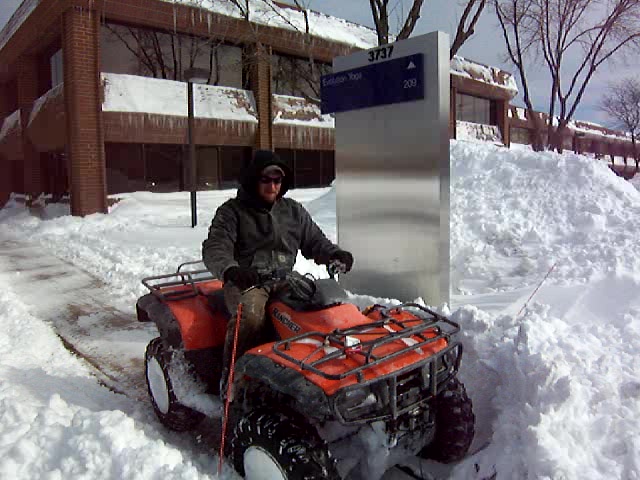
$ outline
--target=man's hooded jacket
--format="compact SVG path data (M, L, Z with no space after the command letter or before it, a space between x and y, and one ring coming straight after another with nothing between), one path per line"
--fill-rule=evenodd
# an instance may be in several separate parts
M308 259L312 259L319 264L326 264L338 247L329 241L302 205L292 199L283 198L290 186L292 177L290 169L275 155L268 151L257 151L252 163L244 172L236 198L230 199L218 208L210 227L208 237L203 243L203 260L207 269L222 280L225 271L232 266L253 267L261 274L267 274L279 269L293 270L298 250ZM258 183L262 170L269 165L278 165L285 173L279 194L273 205L265 203L258 194Z

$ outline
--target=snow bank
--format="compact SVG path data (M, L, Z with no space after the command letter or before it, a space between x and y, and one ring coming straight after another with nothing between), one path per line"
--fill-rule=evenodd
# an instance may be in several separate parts
M35 478L116 478L120 479L165 478L211 478L212 461L199 465L184 457L179 447L167 445L159 433L149 426L150 416L130 399L113 393L101 386L84 365L64 348L52 328L30 315L28 308L11 292L10 273L3 273L0 279L0 354L0 465L0 477L8 479Z
M451 271L453 292L482 293L508 290L530 285L543 277L552 265L556 264L553 280L560 283L585 283L601 274L616 272L640 272L640 257L632 254L637 244L637 233L640 229L640 195L632 185L614 175L604 163L575 154L536 153L527 149L515 151L500 147L452 141L451 162L452 260Z

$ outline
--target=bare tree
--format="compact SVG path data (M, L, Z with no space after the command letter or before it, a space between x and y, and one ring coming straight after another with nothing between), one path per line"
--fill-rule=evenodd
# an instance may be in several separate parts
M508 58L517 69L523 90L523 95L527 111L527 115L533 126L532 147L538 152L544 148L542 137L542 122L533 108L527 76L526 61L530 56L530 52L534 48L536 27L534 0L493 0L495 12L500 24L507 50Z
M531 109L526 86L526 68L523 55L519 54L518 36L526 50L533 50L542 57L550 75L551 85L547 122L547 145L562 151L563 137L575 113L594 74L608 61L632 47L640 48L640 0L493 0L496 6L496 12L502 27L511 61L518 69L525 92L526 109ZM577 66L572 65L577 58ZM557 126L553 123L557 117Z
M631 136L633 151L633 156L636 166L636 170L640 170L640 154L637 148L637 139L640 132L640 81L635 78L628 78L609 86L608 92L603 98L600 107L615 123L615 128L617 128L628 131Z
M275 64L276 70L273 75L276 89L281 85L288 85L292 94L301 96L311 103L320 104L320 77L324 74L331 73L328 65L316 61L313 54L313 38L311 32L309 17L309 3L302 0L293 0L295 9L302 13L303 21L303 26L293 22L291 18L284 14L281 6L276 4L271 0L262 0L270 9L294 30L302 34L302 50L309 61L302 61L298 59L283 57L279 57Z
M391 11L396 7L389 8L389 0L369 0L378 39L378 45L383 45L390 42L390 24L389 19ZM407 15L402 21L403 25L395 39L400 40L408 38L412 33L418 20L420 17L420 13L424 0L412 0L412 5Z
M250 5L249 7L250 0L227 0L229 1L239 10L243 18L247 21L249 21L250 13Z
M462 46L475 32L475 27L486 5L486 0L468 0L462 15L459 21L455 37L450 49L450 58L454 57Z
M598 2L591 0L536 0L539 16L539 43L552 80L549 113L550 123L555 115L556 102L559 109L558 116L558 125L551 145L562 150L562 135L580 103L593 76L603 64L628 47L640 48L640 2L636 0L610 0L606 2ZM573 71L572 75L565 75L571 69L567 66L569 54L578 52L582 53L578 66Z

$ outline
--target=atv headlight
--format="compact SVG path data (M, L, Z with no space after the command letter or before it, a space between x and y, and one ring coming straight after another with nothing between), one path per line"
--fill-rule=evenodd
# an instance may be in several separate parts
M346 390L338 395L335 405L343 418L348 421L354 420L368 414L377 409L378 399L377 395L368 387L360 387Z

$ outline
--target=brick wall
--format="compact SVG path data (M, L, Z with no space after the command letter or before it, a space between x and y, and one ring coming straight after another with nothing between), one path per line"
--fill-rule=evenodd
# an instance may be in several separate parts
M0 125L2 125L3 120L17 109L17 98L16 85L14 81L9 83L0 84Z
M101 109L99 60L99 16L93 11L74 6L63 14L63 30L64 94L67 116L67 147L71 192L71 211L73 215L85 215L107 211L106 192L106 178Z

